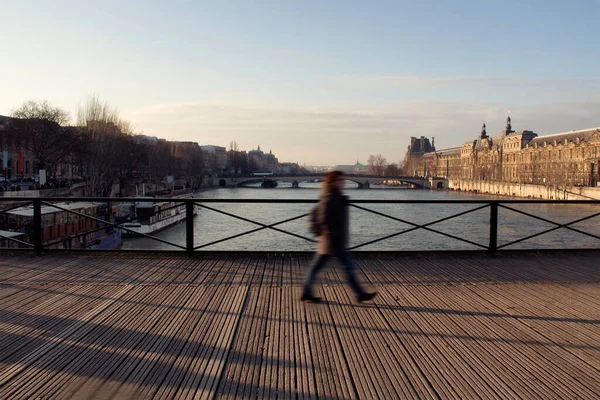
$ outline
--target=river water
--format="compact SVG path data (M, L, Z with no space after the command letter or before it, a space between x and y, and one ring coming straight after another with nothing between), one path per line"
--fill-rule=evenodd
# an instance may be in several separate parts
M422 229L417 229L388 239L357 248L362 251L419 250L478 250L478 246ZM201 250L301 251L314 249L314 244L306 240L268 229L260 231L208 246ZM448 191L435 191L382 187L360 190L349 182L345 193L353 200L482 200L493 199L506 200L509 198ZM429 223L468 210L476 209L481 204L359 204L359 206L419 225ZM194 245L199 246L207 244L257 228L257 225L215 212L201 206L194 220ZM314 183L295 189L283 184L274 189L252 188L222 188L199 191L194 196L200 201L206 199L316 199L319 193L318 184ZM350 248L368 242L412 228L410 224L394 220L350 206ZM276 223L308 212L313 204L206 203L207 206L265 224ZM490 207L475 211L428 227L487 247L489 243L489 223ZM563 228L505 248L508 249L525 249L600 248L600 240ZM499 212L498 246L555 227L551 223L538 220L500 207ZM600 212L598 205L553 204L510 205L508 206L563 224ZM146 238L126 238L122 249L179 250L176 247ZM180 223L154 234L159 238L185 247L185 223ZM312 239L308 229L307 217L279 225L277 228ZM570 226L600 237L600 216Z

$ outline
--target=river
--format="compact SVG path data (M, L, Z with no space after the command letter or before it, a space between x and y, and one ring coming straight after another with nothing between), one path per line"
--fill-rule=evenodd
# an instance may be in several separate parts
M293 250L312 250L315 246L312 242L267 229L201 248L204 250L288 251ZM418 229L389 239L357 248L357 250L476 250L480 247L422 229ZM360 190L348 182L346 193L351 199L370 200L481 200L492 199L507 200L507 197L488 196L461 192L417 190L382 187ZM361 204L360 206L406 221L421 225L481 206L476 204ZM257 228L255 224L230 217L202 207L194 219L194 246L203 245ZM252 188L222 188L199 191L194 197L200 199L316 199L319 193L318 184L314 183L295 189L285 186L272 189ZM350 206L350 248L364 243L411 228L410 224L397 221ZM293 204L211 203L207 206L265 224L270 224L309 212L312 204ZM489 244L489 220L490 208L486 208L429 226L431 228L485 246ZM600 240L561 227L554 231L508 247L506 249L600 248ZM498 246L553 227L554 225L499 207ZM597 205L545 204L509 205L558 223L567 223L600 211ZM176 247L146 238L126 238L122 249L179 250ZM159 238L185 247L185 223L179 223L155 234ZM301 236L311 237L306 217L276 227ZM577 229L600 236L600 216L571 226Z

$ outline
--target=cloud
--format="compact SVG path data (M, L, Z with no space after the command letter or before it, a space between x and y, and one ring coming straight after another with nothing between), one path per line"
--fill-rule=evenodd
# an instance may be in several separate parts
M433 88L461 86L474 87L481 86L500 87L521 88L525 87L536 88L546 88L551 87L558 88L600 86L600 78L541 79L506 77L470 76L431 76L409 75L346 75L333 77L333 80L341 83L356 84L375 87L388 86L420 88Z
M387 92L396 94L401 93L408 96L417 96L434 100L443 96L457 100L474 99L485 101L510 101L516 97L520 97L522 102L539 102L577 100L587 100L600 101L600 77L554 79L531 78L519 77L455 76L382 75L348 75L334 77L330 79L337 84L364 90L376 90L383 94Z
M260 108L222 103L182 103L158 105L138 110L127 117L147 134L172 140L189 140L203 144L226 145L235 139L245 151L260 145L263 150L271 150L282 161L291 161L315 165L353 164L357 159L364 163L370 154L381 154L391 162L397 162L403 157L412 136L436 137L436 145L439 149L459 146L463 143L478 137L482 121L486 122L489 134L498 135L504 127L507 111L511 110L514 128L518 130L528 129L547 134L596 126L600 125L597 112L600 102L568 102L532 105L520 105L516 103L467 103L432 101L414 101L390 104L368 112L351 110L316 110L272 108Z

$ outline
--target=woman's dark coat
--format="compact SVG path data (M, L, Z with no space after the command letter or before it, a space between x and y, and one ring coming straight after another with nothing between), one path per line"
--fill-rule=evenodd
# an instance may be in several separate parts
M348 242L348 197L340 194L332 193L321 200L319 218L322 223L321 235L318 237L317 254L340 255L344 252Z

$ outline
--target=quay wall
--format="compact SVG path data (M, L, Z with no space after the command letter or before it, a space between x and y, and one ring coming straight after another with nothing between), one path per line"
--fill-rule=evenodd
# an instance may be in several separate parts
M448 189L486 194L512 196L523 198L530 198L552 200L600 200L600 187L571 187L566 190L545 185L528 184L518 183L485 181L462 179L448 179Z

